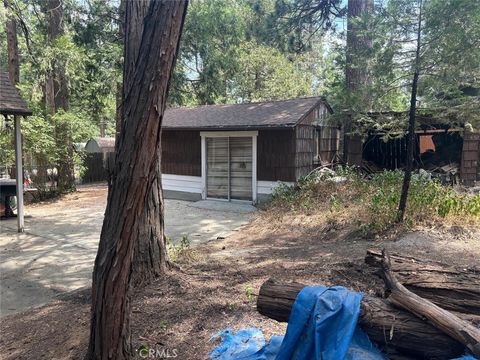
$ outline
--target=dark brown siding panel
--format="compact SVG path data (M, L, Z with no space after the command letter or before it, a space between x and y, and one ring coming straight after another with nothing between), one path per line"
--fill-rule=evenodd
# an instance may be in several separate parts
M315 165L325 165L334 162L336 158L339 153L340 139L340 129L333 127L323 126L316 129L317 134L317 138L318 144L314 144L318 147L318 155L314 152L314 156L319 155L314 159Z
M316 110L323 104L320 104L309 111L306 115L298 124L301 125L310 125L314 123L316 119Z
M257 144L257 174L258 180L269 181L295 181L295 132L292 130L261 130L258 135Z
M298 125L295 129L296 146L295 157L295 166L296 170L295 173L296 179L302 176L306 175L313 170L314 163L315 141L314 143L315 128L310 125Z
M474 186L476 183L476 181L480 181L480 133L469 132L465 132L464 135L463 147L462 151L461 168L460 173L463 184L467 186Z
M326 125L326 119L330 112L329 111L327 107L324 103L319 103L319 104L310 110L305 116L298 124L299 125Z
M199 131L179 130L181 131L167 130L162 131L162 173L169 174L195 176L201 176L201 139Z

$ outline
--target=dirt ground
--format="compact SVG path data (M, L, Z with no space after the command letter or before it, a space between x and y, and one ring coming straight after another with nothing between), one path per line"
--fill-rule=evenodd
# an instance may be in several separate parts
M252 222L234 235L197 246L179 261L181 269L172 271L152 284L135 292L132 303L132 343L137 350L141 345L177 353L178 360L206 359L216 343L209 340L213 335L226 328L237 329L251 327L261 328L268 339L272 334L284 334L285 325L263 317L256 312L255 296L261 284L270 277L278 279L330 285L343 285L358 291L374 291L381 287L379 280L360 271L367 248L385 247L393 252L433 259L464 266L480 265L480 228L472 226L434 226L406 232L402 229L394 229L373 239L363 239L350 219L327 220L320 215L272 214L260 211ZM83 359L88 339L90 290L86 289L68 294L40 308L5 317L1 321L0 353L3 359Z

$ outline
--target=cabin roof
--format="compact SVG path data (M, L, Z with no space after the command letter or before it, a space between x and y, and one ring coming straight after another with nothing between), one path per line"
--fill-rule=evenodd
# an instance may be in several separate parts
M166 129L210 129L214 130L219 129L229 130L236 129L283 128L293 127L299 123L314 107L321 103L325 104L331 113L331 109L323 97L309 97L278 101L272 101L255 103L212 105L207 105L191 107L168 108L165 113L162 127Z

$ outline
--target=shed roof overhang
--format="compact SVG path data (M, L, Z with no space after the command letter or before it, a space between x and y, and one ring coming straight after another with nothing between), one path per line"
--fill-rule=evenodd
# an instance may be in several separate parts
M32 115L32 111L28 108L25 102L21 97L17 89L11 83L7 72L0 70L0 114L6 116L11 115L28 116Z

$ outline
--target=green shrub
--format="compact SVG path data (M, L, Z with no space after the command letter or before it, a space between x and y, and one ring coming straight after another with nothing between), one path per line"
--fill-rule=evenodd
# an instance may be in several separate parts
M189 252L190 248L190 240L188 236L184 235L178 244L175 244L168 236L166 241L168 257L171 261L176 262L183 256Z
M458 216L478 216L480 212L478 208L480 201L480 195L474 196L461 193L449 186L442 185L438 180L432 180L425 176L420 174L413 174L410 186L407 205L406 218L407 222L413 223L438 216L444 218L449 215ZM372 182L376 188L371 198L369 209L371 213L371 222L374 228L382 230L394 223L396 219L402 184L403 182L403 172L398 171L385 171L373 177Z
M285 203L289 203L294 201L298 199L298 197L300 194L300 189L298 186L290 185L282 182L274 188L272 194L272 200L275 202L281 203L281 202Z
M401 170L385 171L366 178L352 168L337 168L335 173L312 173L300 179L296 185L292 186L281 184L274 190L272 207L293 211L302 211L314 209L336 212L340 212L351 206L359 205L362 213L355 216L357 221L362 220L361 228L363 233L373 233L382 231L393 225L397 219L398 209L404 174ZM437 180L433 180L428 176L421 174L413 174L410 186L405 221L406 225L413 225L422 221L451 216L471 217L478 218L480 214L480 195L473 196L459 191L449 186L443 185Z

